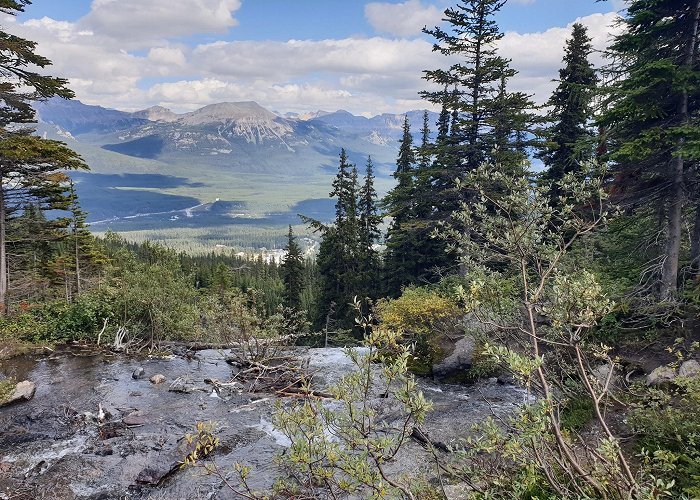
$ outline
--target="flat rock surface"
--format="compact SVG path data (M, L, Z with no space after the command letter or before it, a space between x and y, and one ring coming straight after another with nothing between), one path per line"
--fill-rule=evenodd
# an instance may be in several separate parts
M217 477L203 473L202 469L182 469L177 465L187 454L185 434L194 433L197 422L213 422L220 445L206 463L222 470L235 482L234 464L238 462L251 466L250 484L255 489L268 488L280 473L273 460L290 442L271 425L276 398L271 394L253 394L233 392L223 399L204 380L230 381L232 369L225 361L228 353L224 351L199 351L193 359L180 357L139 359L73 350L57 353L49 357L22 357L0 363L0 372L19 380L30 379L36 382L36 396L28 402L0 408L0 497L21 491L27 498L98 499L122 498L185 499L213 498L222 499L236 498ZM432 440L457 445L475 422L492 414L506 414L522 403L526 393L518 387L486 382L469 387L452 386L421 379L420 386L435 407L423 427ZM309 370L315 373L316 388L324 389L355 368L341 349L311 349L294 351L309 361ZM406 448L388 467L393 472L429 472L435 468L430 457L417 442L409 441ZM154 385L146 378L133 379L131 374L139 367L152 374L163 374L171 384ZM189 392L167 390L178 380L186 382ZM296 404L297 398L287 398L283 404ZM374 391L373 397L381 398L380 391ZM331 406L339 403L327 399ZM396 418L387 412L387 419Z

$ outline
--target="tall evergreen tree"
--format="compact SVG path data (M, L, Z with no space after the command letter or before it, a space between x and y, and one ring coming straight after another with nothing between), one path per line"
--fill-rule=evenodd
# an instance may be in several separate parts
M330 196L336 199L334 224L330 226L302 215L302 220L311 225L314 230L321 233L322 239L317 260L321 282L319 298L319 315L316 326L322 326L331 309L340 326L348 328L354 326L354 315L350 306L353 298L361 293L359 280L362 267L361 260L358 203L358 183L356 166L348 162L346 151L342 148L337 174L333 182Z
M71 255L72 283L72 292L79 295L83 288L86 271L93 271L98 266L105 262L106 258L95 242L95 238L89 230L87 224L87 213L83 210L79 201L74 182L69 179L68 184L68 208L67 229L68 251Z
M447 23L447 29L440 26L423 31L437 39L433 49L448 57L453 61L449 68L425 71L425 78L443 90L421 92L424 98L442 107L436 140L432 146L433 161L430 185L433 208L430 217L433 222L433 233L445 222L456 231L468 231L461 221L453 217L463 204L475 196L475 191L466 183L456 184L484 162L506 162L515 175L522 175L527 148L532 145L528 137L534 128L531 110L533 105L525 94L508 92L507 83L517 72L510 67L510 61L498 55L497 43L503 36L495 20L495 16L505 4L505 0L462 0L456 7L447 9L443 20ZM446 254L447 245L443 245L443 267L456 269L457 255Z
M380 295L379 285L380 265L378 252L374 249L374 245L377 241L381 233L379 228L382 218L379 214L377 194L374 185L374 172L372 160L368 156L363 184L360 190L358 202L359 222L359 244L360 280L359 287L360 295L365 298L375 299Z
M284 284L284 306L300 311L301 305L301 297L304 285L304 263L301 249L294 236L292 226L289 225L287 246L285 247L286 253L280 269Z
M449 32L440 27L423 30L437 39L433 49L447 56L457 56L463 60L452 64L449 68L425 71L425 79L447 89L454 89L446 100L446 91L425 91L421 93L424 98L455 112L451 129L452 140L457 144L460 160L459 171L455 172L453 178L472 170L488 159L494 145L491 134L499 109L499 88L503 79L509 79L517 73L509 67L509 61L497 54L496 43L503 37L494 18L504 4L506 0L465 0L446 10L444 20L449 24ZM439 136L445 132L439 130Z
M591 159L594 155L593 134L590 127L593 115L592 104L593 93L598 80L595 70L589 59L592 50L591 39L588 35L586 27L579 23L574 23L571 37L566 43L563 68L559 70L559 83L547 104L552 107L548 120L553 124L546 132L547 140L538 156L542 159L547 169L543 176L545 180L555 183L563 178L566 173L580 170L581 162ZM553 202L557 200L560 194L555 185L552 194Z
M653 204L662 208L663 223L660 229L666 238L660 261L659 297L665 301L676 296L681 248L683 213L688 201L685 190L691 168L700 158L700 125L698 121L700 100L700 79L698 53L700 14L700 0L635 0L630 4L622 21L623 32L615 38L609 50L613 63L607 70L613 82L608 87L608 108L599 123L608 129L610 155L617 168L615 193L624 195L628 209L639 211Z
M416 161L408 116L404 118L403 132L396 164L396 169L393 175L396 180L396 185L387 195L384 200L385 212L393 219L387 233L384 269L385 273L385 287L388 294L392 296L397 296L404 285L414 282L417 278L415 241L409 225L417 216L415 208L418 202L416 198L416 185L419 181L414 170L414 165Z
M56 174L61 170L87 167L78 155L61 143L42 139L33 135L31 130L20 128L16 125L34 122L34 112L31 106L31 101L57 96L68 98L74 96L66 86L67 80L43 75L28 68L44 68L51 64L49 60L35 53L36 43L7 33L0 29L0 74L2 78L0 85L0 315L6 310L8 298L8 281L7 226L13 214L21 213L21 208L31 204L47 208L54 208L65 199L61 184L63 177ZM3 0L0 4L0 12L14 16L31 3L27 0Z

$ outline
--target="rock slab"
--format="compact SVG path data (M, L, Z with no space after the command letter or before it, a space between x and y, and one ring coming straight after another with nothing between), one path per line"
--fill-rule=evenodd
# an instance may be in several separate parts
M0 406L4 406L24 401L32 400L36 390L36 386L33 382L29 381L22 381L17 384L12 394L6 402L0 404Z
M687 360L681 364L678 375L682 377L695 377L700 376L700 363L695 360Z
M646 380L647 386L656 387L663 387L669 385L676 379L677 375L676 371L672 368L668 366L660 366L655 369L648 375Z

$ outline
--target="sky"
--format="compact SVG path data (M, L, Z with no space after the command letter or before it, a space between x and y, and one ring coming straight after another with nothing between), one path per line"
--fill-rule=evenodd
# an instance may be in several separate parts
M78 99L86 103L130 111L161 105L180 113L218 102L252 100L278 113L344 109L367 117L386 112L399 113L428 106L417 94L429 85L422 77L423 70L450 66L446 57L432 50L432 39L420 29L441 24L445 8L453 6L457 0L146 0L34 0L19 17L0 16L1 29L38 42L38 52L53 61L49 74L67 78ZM496 19L505 36L499 43L499 51L519 73L511 82L511 88L529 93L542 104L553 90L563 54L563 46L575 21L587 25L595 48L602 50L616 29L613 25L618 11L624 7L623 0L509 0ZM602 64L600 53L593 54L594 63Z

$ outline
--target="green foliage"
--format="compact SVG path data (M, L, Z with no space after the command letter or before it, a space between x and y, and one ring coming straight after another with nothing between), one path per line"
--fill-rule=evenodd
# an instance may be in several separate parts
M579 431L592 421L595 417L594 406L588 395L581 395L581 396L569 398L563 405L561 411L561 428L567 431L574 432Z
M426 287L409 287L404 289L402 295L396 299L387 299L377 302L376 313L383 327L400 333L403 342L414 345L413 357L410 362L409 367L416 373L430 376L433 364L441 360L445 355L444 351L450 342L450 338L463 334L460 309L455 299L441 294L433 289Z
M301 296L303 288L303 259L301 249L295 239L291 225L289 227L287 247L286 245L285 249L287 253L281 265L281 272L284 282L285 289L284 292L285 306L294 309L299 309L301 305Z
M376 194L373 187L374 177L371 159L368 159L366 174L363 186L359 187L357 167L349 162L345 150L341 149L337 174L333 182L333 189L329 196L336 199L335 208L336 215L333 225L327 225L317 220L302 216L303 220L323 236L317 259L318 271L320 276L319 305L319 315L316 319L315 324L319 330L327 326L331 321L340 329L351 329L354 325L351 303L356 296L366 299L374 299L378 293L376 283L379 273L379 262L378 257L372 246L379 234L378 228L379 218L376 212Z
M190 446L191 450L180 463L182 468L194 465L200 460L210 455L220 444L219 438L214 435L215 427L212 423L197 422L196 429L194 434L187 433L184 438L186 443Z
M589 127L593 112L592 105L594 89L598 79L589 59L592 49L591 40L588 36L586 27L578 23L574 23L571 37L566 43L564 61L567 65L559 71L559 84L548 102L553 109L548 118L553 124L547 131L547 142L540 155L548 169L543 176L550 181L561 180L566 173L577 170L582 162L589 161L593 158L593 135ZM552 195L554 204L558 202L558 197L561 193L554 191Z
M16 381L11 378L5 379L0 380L0 405L7 401L11 397L14 392L16 385Z
M167 339L192 340L197 338L199 317L196 305L198 297L198 293L191 284L191 280L183 272L175 255L163 247L153 246L148 249L150 254L145 261L123 253L113 255L114 265L112 284L115 291L115 319L129 330L152 343Z
M700 380L696 377L691 379L678 379L676 387L669 392L655 389L641 389L641 396L633 404L629 422L631 427L637 435L637 445L647 466L655 470L658 477L663 479L669 484L674 483L671 491L677 499L684 495L690 498L697 498L700 494L700 426Z
M311 399L289 406L279 403L272 423L292 441L289 449L277 459L289 474L289 478L278 481L276 489L295 496L315 498L322 489L334 496L349 494L367 498L394 498L402 496L412 498L410 483L387 475L385 468L387 462L391 461L408 438L413 426L421 423L431 408L407 370L410 353L400 342L400 334L383 328L369 329L373 318L361 316L358 321L360 327L366 332L365 343L367 350L365 354L349 348L346 352L357 369L327 390L337 400L337 404L330 405L322 401ZM385 419L390 408L392 413L399 412L399 426ZM388 390L386 397L379 397L379 392ZM361 311L361 304L355 303L356 309ZM384 356L387 351L393 354L389 357Z

